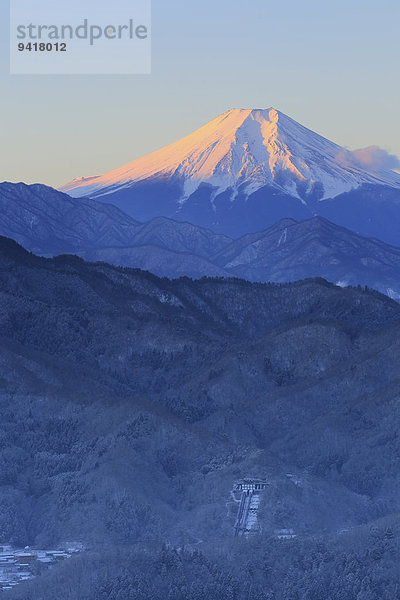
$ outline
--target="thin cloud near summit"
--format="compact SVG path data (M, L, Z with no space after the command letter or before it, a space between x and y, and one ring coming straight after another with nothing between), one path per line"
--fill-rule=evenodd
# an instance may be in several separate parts
M372 145L367 147L354 150L353 151L344 149L338 154L337 159L340 163L346 166L354 166L376 170L400 170L400 159L399 157L376 145Z

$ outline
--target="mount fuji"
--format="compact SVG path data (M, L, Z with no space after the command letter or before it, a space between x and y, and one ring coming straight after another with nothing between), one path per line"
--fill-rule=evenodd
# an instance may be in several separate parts
M367 160L359 153L349 151L306 128L273 107L264 110L236 109L228 111L185 138L115 170L100 176L78 178L60 189L73 197L88 197L115 204L136 219L147 220L160 216L183 220L232 236L238 236L270 226L282 218L304 219L319 215L366 235L379 237L390 243L400 245L400 176L382 161Z

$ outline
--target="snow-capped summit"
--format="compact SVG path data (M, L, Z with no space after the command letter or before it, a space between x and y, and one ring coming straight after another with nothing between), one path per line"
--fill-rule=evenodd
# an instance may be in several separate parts
M393 245L400 244L400 175L391 169L396 163L396 158L373 146L363 150L352 152L330 141L308 129L274 108L261 109L238 109L230 110L188 136L168 146L103 175L77 179L60 189L74 197L88 197L114 204L138 221L146 221L161 216L211 229L215 232L235 237L269 227L282 218L292 218L299 221L319 215L364 235L377 237Z
M357 188L363 184L377 184L400 188L400 174L369 164L367 168L361 165L350 152L306 128L274 108L262 109L236 109L230 110L188 136L166 147L103 175L76 179L60 189L76 197L85 196L98 197L131 187L140 182L162 178L181 182L180 203L184 203L203 183L213 186L213 197L229 189L233 190L233 198L239 190L247 196L265 186L270 186L305 201L309 195L319 200L333 197Z

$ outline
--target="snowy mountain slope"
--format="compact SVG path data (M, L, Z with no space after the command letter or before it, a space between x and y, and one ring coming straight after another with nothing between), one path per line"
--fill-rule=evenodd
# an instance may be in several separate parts
M351 152L313 132L277 110L272 108L263 110L230 110L183 139L113 171L96 177L80 178L60 188L73 197L90 197L103 202L111 202L136 220L148 221L161 216L178 221L183 221L235 238L270 227L281 219L290 218L300 221L309 219L316 215L325 217L364 236L376 237L392 245L400 246L400 175L391 169L395 163L395 156L384 161L375 156L385 152L373 147L364 151Z
M78 178L60 189L76 197L99 197L129 188L140 182L153 179L178 180L183 184L179 201L183 204L203 183L214 187L214 196L229 189L240 190L248 196L265 186L271 186L303 200L310 196L319 199L331 198L365 184L386 185L400 189L400 175L382 168L362 167L345 149L304 127L289 117L273 108L262 110L236 109L228 111L185 138L111 172L96 177Z

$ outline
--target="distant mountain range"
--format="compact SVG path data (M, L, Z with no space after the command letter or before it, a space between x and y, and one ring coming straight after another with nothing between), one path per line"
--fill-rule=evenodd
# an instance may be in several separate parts
M0 183L0 234L16 240L30 251L46 256L61 254L76 254L92 262L107 262L117 266L138 268L171 278L186 276L197 278L204 276L217 277L238 277L253 281L287 282L313 277L322 277L341 286L356 285L367 285L396 299L400 299L400 250L377 240L365 238L319 217L300 222L286 218L264 231L247 235L235 240L189 223L175 221L165 218L157 218L147 223L139 223L112 205L107 205L88 199L75 199L45 186Z
M161 218L145 224L136 221L114 206L104 204L88 199L76 199L43 185L10 184L12 183L0 183L0 234L10 237L31 251L40 254L54 254L74 252L81 250L110 247L124 248L153 245L177 252L194 253L207 258L222 249L231 239L186 223L178 223L171 220Z
M282 218L307 219L318 215L351 229L362 235L376 237L388 243L400 246L400 174L392 170L395 165L392 160L385 160L385 152L375 147L352 152L316 134L274 108L262 110L235 109L221 115L197 131L175 143L106 174L92 177L81 177L62 187L61 191L75 197L89 197L114 204L136 219L144 221L160 216L186 221L222 234L237 237L269 227Z
M400 249L388 245L375 239L362 237L319 216L299 223L289 219L281 221L266 231L248 235L234 241L212 259L231 274L253 281L262 281L285 282L320 276L341 286L362 284L379 290L396 299L400 299Z
M41 185L10 184L6 182L0 184L0 230L3 234L15 240L29 250L38 254L54 254L74 251L78 248L87 248L104 245L128 245L132 242L140 224L112 205L101 204L87 199L76 200L49 187Z

